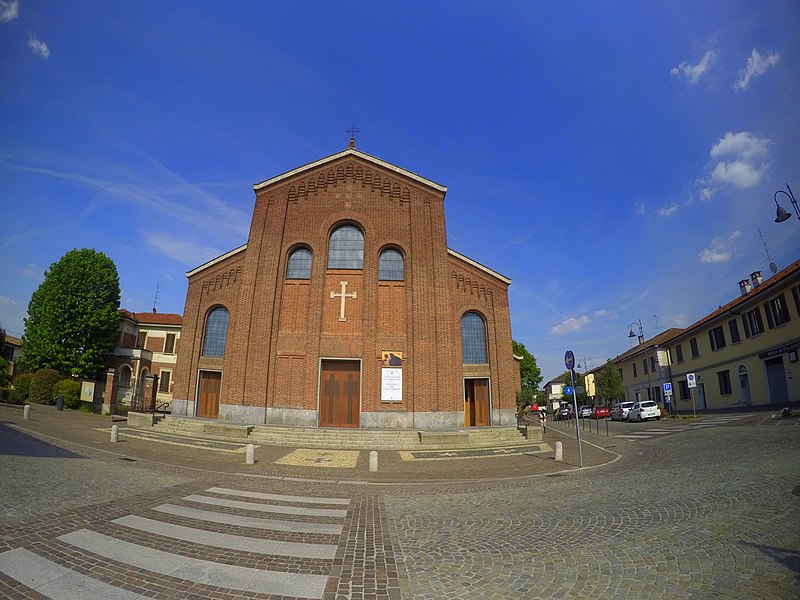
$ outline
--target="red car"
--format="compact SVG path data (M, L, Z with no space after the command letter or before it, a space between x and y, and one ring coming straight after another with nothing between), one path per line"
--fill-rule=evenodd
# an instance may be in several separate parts
M609 409L605 406L595 406L592 413L592 418L597 419L603 418L607 418L611 415Z

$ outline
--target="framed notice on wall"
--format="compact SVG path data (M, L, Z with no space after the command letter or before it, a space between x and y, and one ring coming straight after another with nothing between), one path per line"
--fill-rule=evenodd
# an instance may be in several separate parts
M381 402L402 402L402 368L382 368L382 375L381 398Z

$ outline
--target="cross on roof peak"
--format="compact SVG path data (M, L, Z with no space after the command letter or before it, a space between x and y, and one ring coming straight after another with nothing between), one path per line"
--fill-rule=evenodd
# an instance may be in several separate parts
M350 134L349 147L350 148L355 148L355 136L359 134L360 130L354 126L345 131Z

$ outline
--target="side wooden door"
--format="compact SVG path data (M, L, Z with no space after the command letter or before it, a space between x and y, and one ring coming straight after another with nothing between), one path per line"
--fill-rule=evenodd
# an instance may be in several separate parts
M359 428L360 424L360 363L356 361L331 361L322 361L320 388L320 402L319 411L321 427Z
M205 371L201 371L200 375L199 390L198 396L199 398L198 417L218 418L219 414L219 405L221 386L221 372Z

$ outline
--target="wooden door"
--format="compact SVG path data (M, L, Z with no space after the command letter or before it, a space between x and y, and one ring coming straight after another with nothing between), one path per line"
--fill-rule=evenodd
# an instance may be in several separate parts
M319 410L321 427L331 427L358 428L360 424L360 363L356 361L331 361L322 361L320 388L320 405Z
M489 426L489 379L466 379L464 384L465 396L465 426Z
M222 372L201 371L200 374L198 417L218 418L219 414L219 404Z

